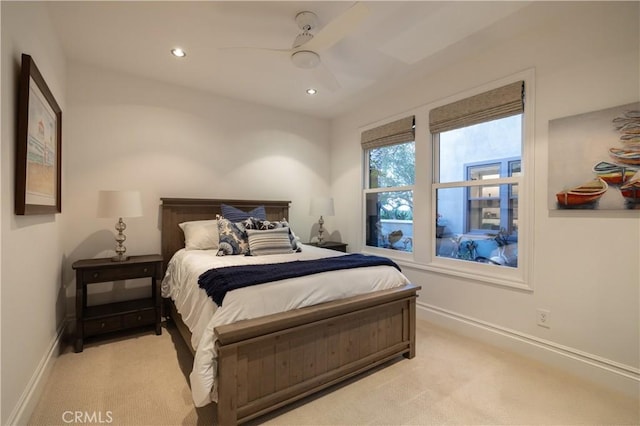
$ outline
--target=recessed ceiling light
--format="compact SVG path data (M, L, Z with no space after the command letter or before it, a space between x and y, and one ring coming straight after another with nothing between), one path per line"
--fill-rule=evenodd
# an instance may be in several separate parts
M172 54L177 57L184 57L186 56L186 52L180 48L175 48L171 50L171 52Z
M306 93L310 95L315 95L317 92L317 90L313 88L310 88L306 90Z

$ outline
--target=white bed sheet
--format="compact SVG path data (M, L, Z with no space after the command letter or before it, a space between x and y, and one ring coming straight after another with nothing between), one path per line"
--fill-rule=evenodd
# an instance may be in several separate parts
M344 255L339 252L302 244L301 253L252 257L248 256L216 256L216 250L180 250L171 258L162 285L162 295L173 300L185 323L192 333L192 346L195 351L193 370L190 375L192 395L195 406L202 407L217 399L215 374L217 370L214 328L241 320L259 317L376 291L398 287L408 283L408 279L397 269L387 266L380 266L325 272L308 276L272 282L234 290L226 294L223 305L219 308L198 285L198 277L204 272L214 267L285 262L296 260L305 260Z

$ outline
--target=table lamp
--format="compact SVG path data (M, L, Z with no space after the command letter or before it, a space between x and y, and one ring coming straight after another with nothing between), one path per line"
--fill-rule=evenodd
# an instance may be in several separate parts
M324 221L323 216L334 216L334 205L333 198L321 197L315 197L311 199L310 210L310 215L320 216L318 223L319 223L318 236L318 245L323 245L324 241L323 234L324 230L323 227Z
M98 212L97 216L101 218L120 218L114 227L118 232L115 238L117 244L115 250L117 255L111 258L114 261L125 261L129 258L125 254L126 248L123 244L127 237L122 232L127 228L122 217L138 217L142 216L142 209L140 191L99 191L98 208Z

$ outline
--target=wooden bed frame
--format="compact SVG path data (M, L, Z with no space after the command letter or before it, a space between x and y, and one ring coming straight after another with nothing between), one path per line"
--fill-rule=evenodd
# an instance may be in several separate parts
M415 299L419 287L409 284L399 288L381 291L222 326L216 328L218 363L218 390L217 417L219 425L230 425L245 422L359 374L400 356L412 359L415 355ZM178 226L180 222L215 218L220 212L220 204L229 204L246 211L264 204L268 220L281 220L288 217L289 201L258 201L162 198L162 253L166 264L173 254L184 246L184 236ZM171 303L171 315L187 344L191 348L189 331Z

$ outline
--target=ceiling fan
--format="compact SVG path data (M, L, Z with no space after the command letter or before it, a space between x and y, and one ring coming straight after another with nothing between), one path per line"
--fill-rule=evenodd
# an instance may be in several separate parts
M246 47L242 49L248 49L274 52L288 55L292 63L299 68L312 70L315 77L320 84L330 91L334 91L340 88L340 84L329 68L322 61L319 52L326 51L353 31L356 27L369 12L365 5L358 2L327 24L315 34L311 34L318 27L318 18L315 13L308 11L299 12L295 17L295 21L302 32L296 36L290 49L279 49Z

